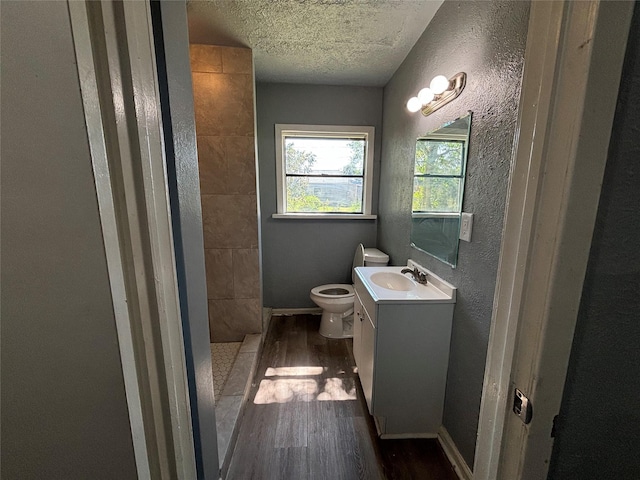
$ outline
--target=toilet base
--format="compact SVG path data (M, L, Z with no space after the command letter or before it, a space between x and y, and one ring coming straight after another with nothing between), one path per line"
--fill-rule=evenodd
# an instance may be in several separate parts
M322 314L319 332L324 337L337 339L352 338L353 336L353 312L352 310L348 316L343 313L332 313L324 310Z

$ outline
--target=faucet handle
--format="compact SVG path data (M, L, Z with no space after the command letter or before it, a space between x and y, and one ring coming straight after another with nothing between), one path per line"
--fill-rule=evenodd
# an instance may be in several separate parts
M415 281L421 284L427 284L428 281L428 277L426 273L421 272L418 268L419 267L415 267L413 268L415 269L405 268L401 270L401 274L409 273L414 277Z
M422 272L417 268L419 267L415 267L413 273L414 277L418 283L422 284L426 284L428 280L427 278L427 274Z

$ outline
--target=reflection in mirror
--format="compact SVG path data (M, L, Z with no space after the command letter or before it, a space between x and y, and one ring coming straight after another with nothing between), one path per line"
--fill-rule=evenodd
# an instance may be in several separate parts
M411 246L425 252L454 267L457 262L460 223L471 119L471 111L465 116L445 124L436 130L417 139L414 169L412 211Z

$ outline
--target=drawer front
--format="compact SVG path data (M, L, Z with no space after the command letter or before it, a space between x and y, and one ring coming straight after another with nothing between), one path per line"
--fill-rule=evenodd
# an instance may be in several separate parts
M355 288L356 292L360 299L360 300L374 327L377 326L377 318L376 305L370 294L369 294L360 277L356 275Z

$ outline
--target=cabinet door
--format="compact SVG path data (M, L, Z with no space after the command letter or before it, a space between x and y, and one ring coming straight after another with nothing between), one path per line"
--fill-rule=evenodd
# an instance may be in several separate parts
M361 345L362 339L362 321L364 317L364 309L361 301L357 293L354 297L354 311L353 334L353 352L356 365L359 371L362 361L362 349Z
M373 391L375 347L375 329L367 313L363 309L363 318L361 322L361 335L360 350L361 361L358 365L358 370L361 383L363 389L369 412L373 416Z

